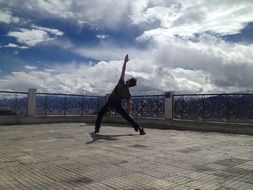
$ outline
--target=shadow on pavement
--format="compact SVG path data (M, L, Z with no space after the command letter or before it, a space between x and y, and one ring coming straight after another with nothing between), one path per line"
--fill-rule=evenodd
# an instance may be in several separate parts
M131 136L135 136L138 134L131 134L115 135L102 135L92 132L91 131L90 135L92 139L91 141L86 143L86 144L90 144L100 140L110 140L108 141L114 140L118 140L117 137Z

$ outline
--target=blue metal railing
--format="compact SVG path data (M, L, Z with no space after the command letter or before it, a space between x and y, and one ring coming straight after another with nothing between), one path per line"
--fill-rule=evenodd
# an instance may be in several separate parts
M138 96L132 96L131 99L132 115L135 117L145 117L160 118L164 118L165 102L165 96L163 95L140 95ZM122 102L123 106L126 110L127 106L127 102L125 101Z
M37 93L36 104L36 114L45 116L52 115L61 115L65 116L70 115L96 115L99 111L101 107L105 104L105 97L103 96L80 95L72 94L68 94L46 93Z
M173 106L173 120L213 121L226 122L253 122L253 94L247 93L235 93L233 94L175 94L172 96ZM37 93L36 100L36 115L42 116L59 115L65 116L74 115L96 115L99 111L101 107L106 103L106 96L79 95L73 94L45 93ZM165 118L165 95L143 95L141 96L132 96L131 99L132 108L134 117L157 118ZM27 101L28 92L22 92L0 91L0 115L27 115ZM126 101L121 102L126 110L127 105Z
M18 92L4 91L0 91L0 115L26 115L27 113L27 92Z
M173 97L173 119L187 120L208 121L231 122L253 122L253 94L245 93L232 93L230 94L175 94Z

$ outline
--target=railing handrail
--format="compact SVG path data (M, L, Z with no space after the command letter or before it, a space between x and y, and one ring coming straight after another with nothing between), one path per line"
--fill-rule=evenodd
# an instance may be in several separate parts
M253 93L219 93L211 94L213 93L208 93L206 94L173 94L173 96L212 96L227 95L240 95L238 96L245 95L253 95Z
M176 94L176 93L172 95L175 96L201 96L222 95L253 95L253 93L207 93L203 94L199 93L188 93ZM81 94L77 94L59 93L47 93L39 92L38 95L55 95L72 96L78 96L95 97L106 97L102 95L93 95ZM142 94L144 95L132 95L132 97L157 97L155 96L159 97L166 96L163 94L154 94L156 95L146 94L148 95ZM28 92L20 91L6 91L0 90L0 93L15 93L24 94L28 94Z
M37 93L37 95L54 95L69 96L78 96L93 97L104 97L106 96L98 95L89 95L83 94L85 95L77 94L72 94L56 93ZM162 97L166 95L164 95L133 95L130 97Z
M163 94L161 95L133 95L130 97L164 97L166 95Z
M0 93L9 93L16 94L14 93L23 94L28 94L28 92L24 92L10 91L0 91Z
M104 97L106 96L98 95L90 95L82 94L84 95L80 94L74 94L58 93L35 93L38 95L56 95L71 96L78 96L93 97ZM0 90L0 93L7 93L16 94L14 93L23 94L28 94L28 92L18 91L6 91Z
M96 95L90 95L82 94L84 95L78 94L72 94L58 93L35 93L38 95L51 95L66 96L71 96L86 97L106 97L104 96L100 95L102 96Z

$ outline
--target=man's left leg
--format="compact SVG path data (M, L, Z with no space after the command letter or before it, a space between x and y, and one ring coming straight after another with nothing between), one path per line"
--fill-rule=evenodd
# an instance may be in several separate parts
M95 125L95 133L99 133L100 128L102 119L104 115L105 115L109 108L109 102L107 102L100 110L97 117Z

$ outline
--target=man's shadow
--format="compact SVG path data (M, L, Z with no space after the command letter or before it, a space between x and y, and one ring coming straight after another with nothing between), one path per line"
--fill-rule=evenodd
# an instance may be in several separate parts
M116 135L101 135L94 132L90 132L92 133L89 133L92 139L92 140L86 143L86 144L90 144L100 140L107 140L109 141L118 140L117 137L130 136L134 136L137 134L132 134Z

